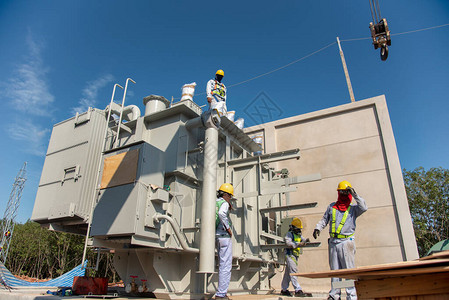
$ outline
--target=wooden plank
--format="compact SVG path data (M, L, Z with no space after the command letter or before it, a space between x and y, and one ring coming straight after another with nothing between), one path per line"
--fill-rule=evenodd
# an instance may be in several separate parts
M449 250L447 250L445 251L440 252L424 257L423 257L419 259L420 261L425 260L433 259L438 258L449 258Z
M136 179L139 153L139 149L135 149L105 158L104 162L102 178L100 188L103 189L126 184L133 183Z
M366 266L350 269L334 270L321 272L303 273L295 273L291 275L312 278L326 278L335 277L351 279L357 279L361 277L368 272L374 271L399 269L427 267L434 266L449 266L449 259L431 259L433 260L417 261L410 261L387 264L376 265L372 266Z
M449 300L449 295L447 294L435 294L431 295L424 295L410 296L390 297L384 297L376 298L376 300Z
M407 276L394 278L390 278L370 280L361 280L355 282L358 298L359 299L370 299L384 297L397 297L423 295L442 294L447 294L449 290L449 273L442 273L440 274L432 274L413 276Z
M376 271L368 272L364 274L363 275L362 280L369 279L373 279L381 277L382 278L389 277L408 276L425 274L449 272L449 266L444 267L438 266L436 267L421 268L403 269L394 270Z

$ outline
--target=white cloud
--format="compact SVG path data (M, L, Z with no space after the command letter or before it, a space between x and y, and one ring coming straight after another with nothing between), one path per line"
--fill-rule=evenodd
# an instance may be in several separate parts
M27 42L30 52L24 63L18 65L11 79L8 80L5 91L6 96L10 99L12 107L17 110L31 115L46 116L50 115L50 104L54 101L54 97L49 90L46 75L48 73L48 69L43 62L41 54L42 45L33 40L30 32L27 38Z
M51 129L44 129L37 124L29 120L25 120L18 123L13 124L7 128L8 135L13 139L20 142L24 142L27 146L21 147L24 152L39 156L42 156L46 154L48 138L47 137Z
M86 86L82 92L82 97L79 101L77 106L72 108L72 114L81 113L87 111L88 107L96 107L97 98L99 90L107 85L115 79L111 74L107 74L93 81L87 82Z

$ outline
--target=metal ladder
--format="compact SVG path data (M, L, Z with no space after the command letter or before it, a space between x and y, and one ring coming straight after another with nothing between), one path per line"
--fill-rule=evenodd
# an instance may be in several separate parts
M123 89L123 87L118 84L114 84L112 96L110 101L104 135L103 143L101 149L101 155L98 163L97 172L96 182L93 196L92 201L91 209L89 214L84 248L82 262L84 268L85 268L84 263L86 256L87 250L91 227L92 221L93 213L97 200L99 193L99 183L102 163L104 155L106 143L108 138L108 130L110 127L110 120L112 112L112 106L115 104L114 99L116 88L117 86ZM119 121L117 125L117 130L116 139L113 143L113 147L119 147L119 136L121 128L131 133L131 130L124 124L122 124L123 114L124 105L129 81L136 83L133 79L127 78L121 105L120 110L120 114ZM114 134L110 137L113 138Z
M113 142L112 148L121 146L119 145L120 129L124 130L131 134L132 130L125 124L122 123L123 119L123 112L125 105L125 100L127 92L127 89L129 81L136 83L133 79L127 78L126 82L123 96L121 106L115 103L114 100L115 91L117 86L123 89L123 87L118 84L114 84L113 92L110 103L108 107L107 125L105 130L104 139L104 143L101 151L105 151L106 142L108 139L110 137ZM111 120L110 120L112 112L113 107L120 111L119 120L117 124L116 137L115 141L113 140L114 134L108 136L108 128L114 128L114 126L111 126ZM115 126L115 121L114 124Z

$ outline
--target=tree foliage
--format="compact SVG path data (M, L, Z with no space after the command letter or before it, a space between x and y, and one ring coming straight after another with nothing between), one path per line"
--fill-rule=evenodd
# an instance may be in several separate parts
M15 275L24 275L40 279L55 278L69 271L81 263L84 246L84 236L67 233L51 231L41 227L38 223L28 221L23 224L16 224L14 230L6 263L6 267ZM108 277L114 280L119 278L112 264L112 254L106 254L100 254L99 271L90 271L91 275L86 272L86 275ZM95 265L97 258L97 253L88 248L87 257L91 265Z
M441 168L432 168L427 171L424 168L420 167L411 171L403 170L404 180L412 219L419 253L420 257L424 256L427 252L435 243L449 238L449 170Z

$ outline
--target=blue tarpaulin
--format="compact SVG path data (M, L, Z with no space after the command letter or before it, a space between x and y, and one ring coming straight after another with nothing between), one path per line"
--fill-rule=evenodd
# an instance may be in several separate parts
M56 287L61 288L68 287L72 287L74 278L76 276L85 276L85 269L82 264L76 267L70 271L54 279L49 280L44 282L30 282L20 279L16 277L0 262L0 282L4 285L8 287ZM86 267L87 259L83 265Z

